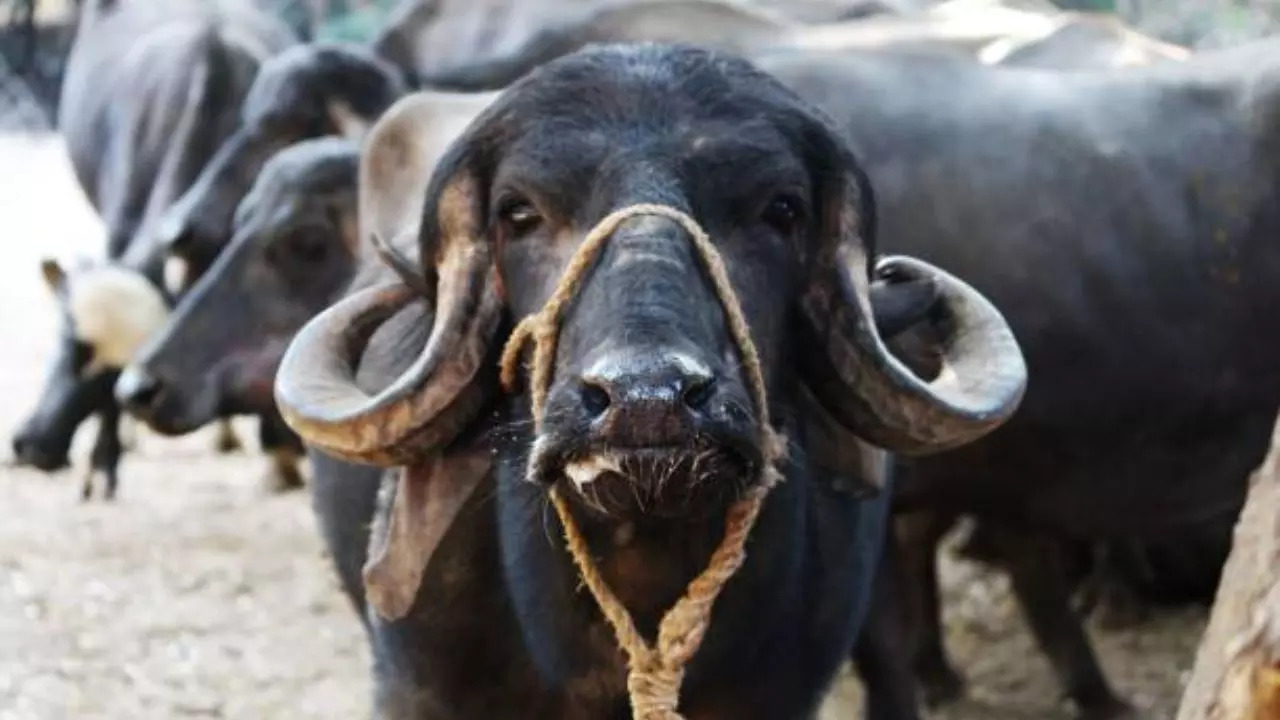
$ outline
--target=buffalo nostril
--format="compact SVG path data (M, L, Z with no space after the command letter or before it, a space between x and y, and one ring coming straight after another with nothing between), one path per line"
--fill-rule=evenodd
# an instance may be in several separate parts
M132 412L144 411L152 409L159 399L163 388L160 382L149 374L136 368L128 368L117 381L116 390L117 399L128 409Z
M609 393L603 388L589 381L583 381L580 392L583 406L590 415L594 417L601 415L609 408L611 401Z
M690 381L684 391L683 400L686 406L694 410L701 410L705 408L715 393L716 386L715 377L703 377Z

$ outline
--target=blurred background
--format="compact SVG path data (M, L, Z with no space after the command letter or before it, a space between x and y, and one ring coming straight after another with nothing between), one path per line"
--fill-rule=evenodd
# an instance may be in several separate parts
M0 0L0 130L46 130L56 106L63 61L73 36L77 3L72 0ZM1172 43L1198 49L1228 46L1271 34L1280 20L1280 3L1261 0L1062 0L1053 4L1067 10L1114 13L1141 32ZM263 0L259 3L287 22L302 38L362 42L373 39L397 4L396 0ZM921 4L920 0L898 0L905 8ZM1022 3L1033 8L1040 3Z

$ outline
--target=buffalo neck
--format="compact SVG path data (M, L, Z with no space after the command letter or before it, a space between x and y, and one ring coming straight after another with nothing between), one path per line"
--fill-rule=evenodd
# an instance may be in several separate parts
M578 691L613 693L625 698L625 658L589 592L583 587L563 539L562 530L549 501L546 488L525 480L524 454L516 450L529 444L517 441L500 452L496 468L503 571L527 649L543 680L572 694ZM688 670L684 693L695 692L698 685L751 674L752 661L771 643L770 629L786 626L802 603L801 583L803 544L794 540L804 535L806 521L804 467L793 463L785 469L787 478L770 495L749 540L747 560L717 601L706 640ZM662 617L684 593L689 582L709 564L710 555L723 537L723 513L712 513L700 521L658 519L632 520L590 518L578 511L577 518L603 576L629 612L641 633L652 642Z

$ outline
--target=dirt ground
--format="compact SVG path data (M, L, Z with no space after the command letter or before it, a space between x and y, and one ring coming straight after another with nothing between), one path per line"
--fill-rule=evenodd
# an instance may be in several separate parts
M367 718L368 654L361 631L325 560L305 493L270 497L257 481L266 461L256 452L214 456L210 431L172 441L138 430L136 447L122 466L121 497L113 504L78 502L78 482L93 434L85 427L72 454L76 469L50 477L26 469L0 468L0 720L215 718ZM34 403L54 337L55 309L39 279L37 260L46 253L65 258L98 253L102 233L72 179L60 143L46 138L0 137L0 376L0 457L6 457L11 432ZM971 681L968 699L935 716L943 720L1054 720L1071 717L1042 655L1035 650L1008 594L1005 580L976 566L948 559L944 567L950 648ZM1154 720L1172 718L1204 617L1187 611L1160 617L1135 631L1095 634L1110 676ZM836 688L823 720L857 718L857 685L847 678ZM242 423L242 438L253 440L253 426Z

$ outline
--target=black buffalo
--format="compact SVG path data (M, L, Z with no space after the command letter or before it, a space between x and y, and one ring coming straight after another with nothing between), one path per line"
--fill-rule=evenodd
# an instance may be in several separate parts
M183 433L203 425L218 416L244 412L275 412L271 389L283 349L304 323L341 295L352 280L360 255L357 237L357 141L332 136L300 141L274 154L237 210L232 240L211 267L182 299L160 332L134 358L117 384L118 398L127 411L167 434ZM413 149L395 148L372 161L387 171L412 158L411 168L430 167L492 97L426 92L409 96L387 111L379 123L412 125L416 134ZM427 179L405 175L399 196L419 203Z
M543 63L592 43L650 41L685 42L749 56L783 49L815 51L899 50L974 57L985 63L1062 68L1142 65L1161 60L1186 58L1187 50L1145 37L1114 19L1089 14L1031 11L994 4L960 9L945 6L909 13L887 13L841 22L808 23L795 20L794 14L808 15L799 7L786 7L784 13L765 12L748 4L723 0L648 0L644 2L585 4L571 8L554 2L560 12L538 14L539 23L508 17L503 41L447 63L438 56L468 36L454 33L454 26L468 26L467 15L484 13L478 3L456 17L421 9L392 24L379 42L380 51L396 59L406 53L397 41L413 23L430 21L421 32L426 37L448 36L451 42L422 42L413 70L421 86L456 91L498 90Z
M113 494L121 448L117 430L119 412L111 394L116 372L164 317L169 300L158 287L163 253L153 242L155 218L191 184L220 141L234 128L236 109L263 59L292 41L286 29L267 16L240 6L212 9L195 3L165 2L117 4L106 0L84 4L63 87L58 121L78 180L107 227L107 262L68 269L51 260L44 263L44 273L64 312L62 339L35 411L15 434L13 445L17 460L46 470L64 467L74 431L88 416L97 413L102 421L91 466L107 476L107 495Z
M749 0L740 2L707 0L401 0L373 43L374 50L415 79L415 84L431 85L429 79L448 75L463 67L522 68L520 72L488 87L497 89L537 64L582 46L584 24L599 29L598 19L604 18L608 28L592 34L586 41L621 41L629 39L705 41L708 37L742 37L744 33L772 32L775 36L799 23L828 23L868 15L895 12L924 4L912 0Z
M1270 342L1267 312L1279 299L1280 256L1270 245L1280 223L1275 124L1280 47L1273 41L1148 69L1070 73L988 68L935 58L783 57L761 62L801 94L834 114L877 188L884 248L919 255L969 279L1005 311L1026 353L1031 380L1026 400L1011 421L990 436L954 452L902 462L897 487L898 508L974 515L993 532L1029 620L1068 691L1090 717L1115 717L1129 712L1109 687L1068 604L1061 538L1077 541L1166 539L1186 528L1216 522L1240 506L1247 476L1264 456L1280 397L1280 349ZM911 566L932 575L931 560Z
M200 277L231 238L234 213L264 165L275 153L299 141L333 134L358 139L378 116L406 90L401 73L359 46L340 44L309 44L294 46L264 63L233 123L234 131L224 142L190 188L168 209L159 224L158 237L169 255L164 279L171 292L183 290Z
M783 481L768 497L745 563L716 604L713 624L684 681L682 709L693 718L811 717L855 637L878 550L887 495L868 498L845 487L886 481L887 457L857 436L895 450L926 452L963 444L993 429L1016 407L1025 379L1018 349L996 309L957 279L910 258L875 263L875 204L858 163L824 116L744 61L689 47L596 47L550 63L502 94L454 144L433 173L423 204L374 201L361 227L384 239L417 241L421 268L399 284L374 271L347 297L304 327L287 350L277 378L277 400L292 426L315 448L315 502L331 550L358 607L370 602L378 717L589 718L628 716L624 660L591 599L583 594L545 502L549 485L559 487L584 526L605 576L645 634L708 559L727 503L749 487L764 453L754 407L720 305L681 226L660 217L631 218L614 231L562 323L544 427L534 432L527 393L497 394L497 352L514 321L540 309L588 230L610 211L646 201L678 208L698 219L722 254L761 361L770 414L789 439ZM909 373L886 351L874 328L869 289L874 275L888 305L897 286L925 280L937 288L942 373L929 383ZM373 165L365 175L374 200L397 196L403 175ZM362 582L378 469L349 463L411 464L404 474L386 473ZM371 135L368 154L416 144L401 126Z
M168 435L185 433L229 414L275 414L273 388L277 363L292 335L348 285L357 265L357 182L358 144L345 138L325 137L295 143L269 160L237 211L233 238L212 266L183 297L166 324L136 356L119 381L126 410Z
M157 240L165 257L164 282L171 293L185 293L203 276L232 238L235 212L270 158L301 140L337 134L356 141L385 108L406 90L397 70L356 46L334 44L296 45L265 62L245 97L233 132L222 144L191 187L166 212L158 223ZM200 358L212 375L164 375L163 388L150 374L126 373L115 385L117 400L128 410L165 434L188 433L211 421L242 413L261 415L264 447L271 453L273 464L266 480L276 490L301 486L297 462L301 448L298 438L281 424L269 393L274 365L271 352L251 343L271 338L242 332L245 318L230 306L220 318L183 332L182 339L199 339L176 365L164 367L165 374L177 367L198 368L192 361ZM307 203L299 198L300 207L287 208L314 225L302 231L327 232L320 217L306 216ZM179 401L173 390L224 388L229 395L204 394ZM288 313L288 308L276 307L272 316L251 316L278 330L278 313ZM231 349L217 343L235 328L241 343ZM167 332L152 345L174 346ZM175 402L182 403L182 416L164 410ZM234 359L217 354L226 348L238 352ZM314 302L327 300L331 290L316 295ZM229 376L228 365L236 365L235 377ZM201 305L207 309L210 301L202 295ZM269 191L279 193L282 180Z

